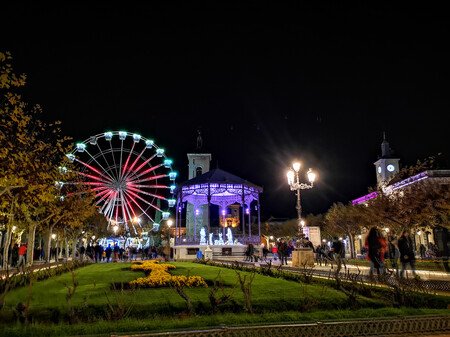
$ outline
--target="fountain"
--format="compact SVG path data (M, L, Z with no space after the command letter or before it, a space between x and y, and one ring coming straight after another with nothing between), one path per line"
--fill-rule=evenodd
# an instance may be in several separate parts
M200 231L200 245L205 245L207 244L206 239L206 233L204 227L202 227Z
M227 239L226 244L228 245L232 245L233 243L233 236L230 228L227 228L227 232L226 235Z

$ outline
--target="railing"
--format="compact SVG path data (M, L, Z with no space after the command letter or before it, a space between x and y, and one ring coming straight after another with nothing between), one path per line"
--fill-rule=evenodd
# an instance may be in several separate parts
M240 244L246 245L250 243L254 245L259 245L260 243L260 237L256 235L249 236L247 235L235 235L237 236L233 236L233 241L237 240ZM183 235L175 238L175 241L176 245L199 245L200 243L200 237L195 238L191 236L187 236ZM224 241L226 241L226 237L225 236Z
M278 337L296 337L300 336L305 337L328 336L338 337L383 336L409 336L419 334L435 334L440 333L445 334L450 333L450 316L416 316L389 318L368 319L320 322L301 324L281 324L249 326L225 326L204 330L180 331L153 333L141 333L137 335L126 335L130 337L134 336L145 337L168 336L175 336L182 337L186 336L215 337L246 337L250 336L267 337L277 336ZM111 335L111 337L116 337L116 335Z

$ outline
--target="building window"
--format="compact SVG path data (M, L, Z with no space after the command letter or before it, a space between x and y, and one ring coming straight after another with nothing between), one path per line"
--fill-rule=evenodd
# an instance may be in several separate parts
M197 167L196 170L196 176L198 176L202 175L202 168L201 167Z

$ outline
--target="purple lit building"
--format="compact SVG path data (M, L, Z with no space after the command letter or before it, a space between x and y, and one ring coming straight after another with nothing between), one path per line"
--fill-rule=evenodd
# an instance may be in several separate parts
M387 195L403 189L411 188L414 184L425 183L438 184L446 188L450 188L450 170L428 170L407 178L400 180L392 180L393 176L399 172L399 159L394 157L385 136L381 145L382 155L374 164L376 168L377 182L379 190L367 194L351 201L353 205L367 204L368 201L377 198L380 192ZM449 235L447 228L440 226L425 226L425 230L420 230L412 233L416 243L417 249L420 244L428 245L431 242L436 243L441 254L448 256L450 248ZM364 230L359 237L359 242L355 242L355 247L360 249L365 237Z

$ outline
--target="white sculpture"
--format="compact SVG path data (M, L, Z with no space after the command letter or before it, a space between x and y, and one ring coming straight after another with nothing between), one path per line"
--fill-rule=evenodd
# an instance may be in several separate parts
M219 233L219 236L218 245L224 245L224 243L222 233Z
M200 245L205 245L207 244L206 239L206 233L204 227L202 227L200 231Z
M233 244L233 238L232 233L230 228L227 228L227 232L226 237L227 235L227 242L225 242L229 245Z
M209 245L213 245L213 233L210 233L209 236Z

